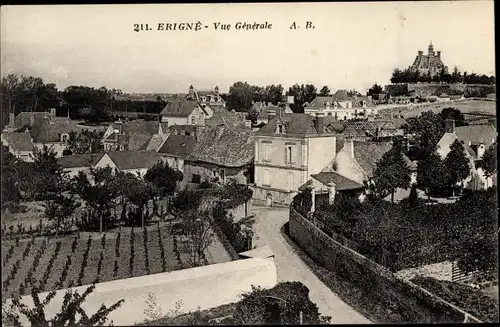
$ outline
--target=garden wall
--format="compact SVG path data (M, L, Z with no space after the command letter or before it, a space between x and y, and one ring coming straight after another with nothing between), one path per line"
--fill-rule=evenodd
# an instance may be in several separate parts
M108 306L122 299L126 300L121 307L111 313L108 317L116 325L124 326L144 322L146 318L144 310L148 308L147 300L149 292L154 292L156 296L156 302L164 315L174 309L176 301L182 301L181 314L199 309L203 310L239 301L242 293L251 291L251 285L259 286L263 288L273 288L277 283L277 271L274 261L270 259L251 258L247 259L176 271L113 281L96 284L94 292L89 295L86 302L82 306L88 315L95 313L103 303ZM51 319L60 310L65 290L59 290L54 298L46 308L46 316ZM21 298L21 302L31 307L33 303L30 295ZM88 286L72 288L82 294ZM40 297L43 302L48 293L41 293ZM28 323L24 319L23 325Z
M228 209L228 215L232 214L234 218L235 223L239 221L243 218L247 217L251 215L252 205L252 199L249 199L249 200L235 207Z
M292 239L317 262L332 272L337 276L359 287L369 297L374 298L399 313L406 323L460 323L464 321L465 317L469 316L469 320L479 320L469 315L460 309L412 283L396 278L391 271L360 254L334 240L290 207L289 228Z

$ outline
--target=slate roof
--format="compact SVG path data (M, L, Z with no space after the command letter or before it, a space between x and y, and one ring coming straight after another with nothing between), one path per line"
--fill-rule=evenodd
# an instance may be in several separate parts
M34 150L34 146L31 140L31 136L29 132L18 132L16 133L4 133L3 132L2 137L14 151L32 151Z
M337 190L341 191L344 190L349 190L363 188L363 185L351 180L348 178L341 175L336 172L321 172L310 176L314 178L323 184L327 185L332 182L335 184Z
M207 106L208 106L212 109L214 113L227 113L228 111L228 110L224 105L220 104L207 104Z
M467 145L471 142L471 145L479 145L482 139L484 143L487 147L493 143L492 140L496 140L497 136L497 132L495 128L490 124L485 125L474 125L455 127L455 133L459 139Z
M267 119L269 114L269 111L273 109L276 114L280 109L282 112L283 113L293 113L289 106L285 106L285 107L273 105L270 105L266 106L262 106L259 110L258 118L263 119Z
M188 117L192 113L195 108L199 106L198 102L194 100L185 100L179 101L168 102L160 114L161 116L174 117Z
M45 117L49 118L49 112L21 112L16 116L14 120L16 128L20 128L26 125L31 125L31 114L33 114L34 118L34 125L41 124L45 121Z
M152 136L152 137L149 141L146 147L146 150L149 151L158 151L166 139L167 139L168 135L164 135L156 134Z
M229 128L238 127L245 128L246 114L245 112L229 112L214 112L214 115L209 119L205 119L205 126L225 126Z
M129 151L146 150L149 144L155 135L158 135L159 127L160 122L156 121L147 121L142 119L138 120L129 121L121 123L122 125L122 135L118 135L118 144L125 146ZM107 137L105 141L113 141L115 138L115 133L113 133ZM120 130L120 123L114 123L111 124L114 130Z
M162 158L158 153L150 151L111 151L106 153L110 158L120 170L147 168L152 166L158 162Z
M377 162L381 159L384 154L392 148L392 144L389 142L359 142L353 141L354 149L354 157L364 171L368 176L373 176L374 170L375 172ZM415 170L417 168L416 164L411 161L407 156L403 155L403 157L411 170Z
M172 125L168 127L168 131L172 134L179 134L188 132L190 135L194 135L196 131L196 126L194 125Z
M185 158L189 154L190 154L196 142L195 136L181 135L170 134L158 151L158 153L176 157Z
M294 136L318 135L317 131L314 125L314 117L310 115L306 114L292 113L293 114L283 113L281 115L281 119L285 127L285 135ZM276 116L272 119L255 134L257 135L276 135L276 129L279 117L280 116Z
M221 127L215 128L206 128L202 131L200 139L196 142L191 152L185 159L191 161L198 161L212 163L220 166L231 167L242 167L252 163L254 159L255 148L254 143L254 134L250 131L236 131Z
M104 154L81 154L69 155L61 157L57 159L62 168L73 168L88 167L93 166L101 159Z
M68 134L72 132L80 133L84 128L77 126L76 122L75 122L68 118L59 117L52 124L47 121L40 124L36 124L31 128L30 133L35 143L42 143L61 142L61 134Z

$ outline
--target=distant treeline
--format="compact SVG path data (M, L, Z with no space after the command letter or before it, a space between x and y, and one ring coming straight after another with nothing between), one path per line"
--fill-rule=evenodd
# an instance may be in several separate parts
M401 70L397 68L393 71L391 79L390 78L391 83L415 83L419 82L424 83L438 82L451 83L478 84L491 85L496 83L494 76L480 75L474 73L468 74L467 72L461 73L456 66L451 74L442 69L439 74L432 76L429 71L427 74L422 74L418 71L412 71L409 69Z
M144 101L138 101L119 99L123 94L122 90L114 89L107 89L106 87L96 88L84 86L71 86L59 91L54 83L44 83L43 78L11 74L1 79L1 101L2 111L1 120L2 128L8 121L9 113L19 114L24 111L46 111L51 108L56 108L57 116L65 116L69 114L70 118L86 120L91 122L108 121L115 112L130 112L143 113L139 116L151 116L143 114L159 114L166 104L159 96L154 100Z

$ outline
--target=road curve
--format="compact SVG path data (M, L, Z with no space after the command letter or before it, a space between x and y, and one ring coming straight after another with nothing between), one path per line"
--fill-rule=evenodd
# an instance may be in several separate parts
M334 294L326 285L322 283L301 259L295 254L290 246L283 238L279 229L288 221L288 216L289 212L288 208L276 208L254 207L253 210L256 216L256 221L254 227L255 232L253 244L259 247L267 245L271 248L275 255L274 259L277 267L279 282L286 281L300 281L310 289L310 299L318 305L320 313L332 317L331 324L367 324L372 322L360 314Z

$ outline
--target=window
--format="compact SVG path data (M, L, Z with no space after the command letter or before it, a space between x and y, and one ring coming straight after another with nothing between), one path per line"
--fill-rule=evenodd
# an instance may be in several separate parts
M285 161L287 163L292 163L293 161L293 147L291 146L287 146L285 150L285 156L286 154Z
M69 137L69 135L67 134L62 134L61 137L61 142L67 142Z
M271 144L269 143L265 143L263 144L264 146L264 160L271 160Z
M219 171L219 175L222 182L223 183L225 183L225 169L220 169Z
M263 185L270 186L270 173L268 169L264 169L263 174Z
M279 134L283 133L283 125L279 124L278 123L277 128L278 133L281 133Z
M194 174L193 173L191 182L193 183L197 183L197 184L201 183L201 176L198 174Z
M119 146L119 151L124 151L124 146L122 145Z
M197 118L193 117L191 119L191 124L194 125L196 124L196 119Z

